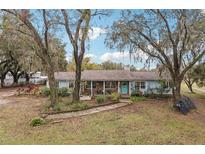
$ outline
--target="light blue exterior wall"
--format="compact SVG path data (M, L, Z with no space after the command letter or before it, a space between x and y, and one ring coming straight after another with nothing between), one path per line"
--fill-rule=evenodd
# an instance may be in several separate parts
M60 80L59 83L59 88L69 88L69 81L64 80Z
M159 82L157 81L147 81L147 90L150 89L155 89L155 90L152 91L155 93L157 93L156 89L155 88L159 88L160 86ZM170 91L166 92L163 93L165 94L172 94L172 92L171 88L166 88Z
M69 88L69 81L65 80L59 80L58 83L58 88ZM49 81L47 80L46 86L49 88Z
M159 82L155 80L143 81L144 80L139 81L141 80L138 80L134 81L129 81L129 95L131 95L131 93L135 91L135 83L138 82L145 82L145 87L143 90L140 86L139 89L143 94L150 91L148 90L151 89L152 89L152 92L157 93L158 93L156 89L157 88L161 87L160 86ZM69 82L74 82L72 81L64 80L60 80L58 83L59 88L63 88L64 87L69 88ZM168 89L171 89L166 93L163 94L172 94L172 92L171 88ZM49 87L48 82L47 83L47 87ZM118 91L120 94L120 89L118 88L119 89Z
M144 93L149 92L149 89L152 89L152 92L157 93L158 93L156 89L157 88L161 87L160 86L159 82L155 80L146 81L142 81L139 80L135 81L130 82L132 83L131 86L131 91L135 91L135 82L145 82L145 87L143 90L140 86L139 91L141 91L144 95ZM166 93L163 94L172 94L171 88L168 88L171 90Z
M147 90L147 81L142 81L136 80L138 81L132 81L131 84L131 91L134 92L135 90L135 83L138 82L145 82L145 88L143 90L140 86L139 89L139 91L143 93L144 94Z

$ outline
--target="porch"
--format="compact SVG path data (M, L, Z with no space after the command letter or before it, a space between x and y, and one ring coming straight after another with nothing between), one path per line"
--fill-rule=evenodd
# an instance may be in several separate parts
M106 95L110 94L114 92L121 94L121 96L129 97L131 94L131 82L127 81L82 81L80 91L81 95L88 95L92 96L99 95Z

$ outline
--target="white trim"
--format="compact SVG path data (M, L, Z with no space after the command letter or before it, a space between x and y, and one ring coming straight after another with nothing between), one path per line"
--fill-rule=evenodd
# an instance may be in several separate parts
M118 94L122 93L120 91L120 81L118 81Z
M103 81L103 93L105 96L105 81Z
M91 91L91 98L93 95L93 81L89 81L91 82L91 89L90 87Z
M130 97L132 92L131 89L131 82L130 80L128 85L129 87L128 86L129 92L128 91L129 95Z

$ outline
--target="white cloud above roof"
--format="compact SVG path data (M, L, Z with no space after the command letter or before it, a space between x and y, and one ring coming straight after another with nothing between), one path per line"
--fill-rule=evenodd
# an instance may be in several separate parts
M127 52L119 52L115 51L117 52L107 52L103 54L100 58L102 62L110 60L112 61L121 60L124 58L124 59L129 58L129 53Z
M95 62L95 60L97 57L97 56L91 53L88 53L87 55L86 53L84 57L89 57L91 61L91 62Z
M125 60L129 60L130 58L130 53L128 51L122 52L117 51L115 52L107 52L103 54L100 58L100 59L102 62L110 60L111 61L116 61ZM146 60L148 58L147 55L142 52L138 52L138 55L133 54L132 53L131 58L135 56L139 56L143 59Z
M89 31L89 32L88 36L90 40L94 40L101 35L106 33L106 30L102 28L98 27L92 27Z

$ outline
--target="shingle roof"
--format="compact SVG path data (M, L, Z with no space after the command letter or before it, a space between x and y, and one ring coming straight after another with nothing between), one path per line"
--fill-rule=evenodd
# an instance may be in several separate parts
M81 78L81 80L86 81L124 81L141 80L157 80L161 79L157 72L151 71L137 71L119 70L85 70L87 71L82 71ZM55 74L55 78L58 80L75 80L75 72L56 72Z
M133 78L137 80L158 80L162 78L160 77L158 72L154 71L134 71L136 72L131 72Z

